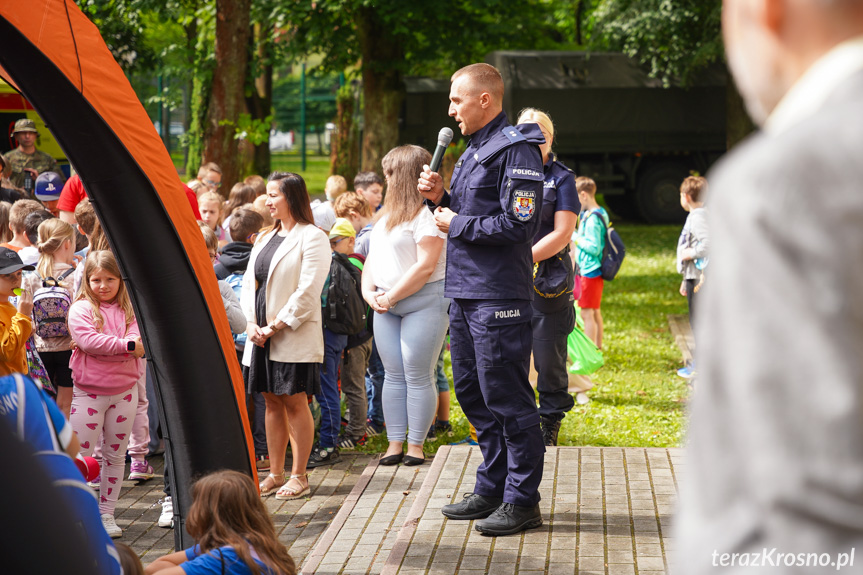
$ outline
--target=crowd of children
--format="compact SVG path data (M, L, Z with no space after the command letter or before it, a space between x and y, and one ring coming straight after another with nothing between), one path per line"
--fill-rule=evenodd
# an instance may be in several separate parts
M159 440L150 433L143 343L118 265L105 240L91 204L85 198L61 219L44 208L49 201L55 209L59 196L42 188L56 183L45 177L35 190L42 203L24 198L11 205L0 202L0 343L0 375L29 374L53 394L60 412L69 419L83 455L96 455L102 469L91 485L98 490L98 510L106 533L114 539L123 533L112 515L122 484L127 453L131 460L129 479L152 479L154 471L145 458ZM375 313L362 299L361 321L349 333L324 326L325 354L320 374L318 437L306 464L311 468L338 462L340 449L352 449L385 430L383 405L384 371L373 334ZM243 564L270 573L291 573L295 566L272 534L272 525L248 476L224 472L199 481L187 528L202 540L199 546L164 558L147 567L146 573L169 573L199 565L203 571L214 560L230 565ZM226 201L220 193L221 169L209 162L188 186L196 191L200 228L212 260L240 362L247 344L246 321L239 302L251 252L260 232L273 224L264 179L254 175L233 186ZM375 172L358 173L349 192L345 179L335 175L327 180L326 201L311 204L315 222L328 236L333 259L320 303L327 312L327 292L345 277L359 285L383 196L384 180ZM596 200L597 186L590 178L578 177L575 184L582 209L572 238L585 332L601 350L603 337L601 260L606 247L609 216ZM706 179L691 177L681 186L681 205L689 214L678 245L678 271L684 276L680 291L691 307L703 282L709 244L704 203ZM437 397L436 413L422 436L432 440L453 433L449 420L450 386L442 368L446 342L439 352L432 389ZM270 471L265 420L266 405L262 394L252 391L246 396L258 472ZM174 516L168 484L159 526L170 527ZM244 507L231 517L216 511L217 503ZM687 364L678 374L690 378L696 366ZM342 418L342 395L347 408Z

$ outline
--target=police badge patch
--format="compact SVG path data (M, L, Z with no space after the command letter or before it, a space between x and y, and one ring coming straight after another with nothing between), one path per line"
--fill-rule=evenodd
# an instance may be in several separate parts
M535 212L536 202L536 194L534 191L524 190L515 190L513 194L513 201L512 210L514 215L521 221L529 221Z

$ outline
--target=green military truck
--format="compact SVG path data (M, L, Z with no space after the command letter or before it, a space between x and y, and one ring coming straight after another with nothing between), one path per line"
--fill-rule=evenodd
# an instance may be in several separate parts
M500 51L490 53L485 60L499 69L505 82L504 110L513 123L522 108L533 107L548 112L555 124L554 149L560 158L579 175L590 176L595 180L609 207L620 216L637 217L652 223L671 223L683 221L685 214L679 205L679 185L692 170L703 174L726 151L726 77L723 71L706 71L690 88L664 87L660 81L650 77L631 59L619 53ZM439 128L448 124L458 136L457 125L445 116L449 86L448 80L408 79L401 139L433 149Z

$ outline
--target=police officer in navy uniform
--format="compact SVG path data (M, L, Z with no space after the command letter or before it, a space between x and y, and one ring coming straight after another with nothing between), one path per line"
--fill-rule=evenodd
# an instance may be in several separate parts
M472 136L453 173L451 194L444 190L441 177L427 167L418 180L418 189L434 206L437 226L448 234L445 296L452 298L450 313L451 349L455 389L460 405L475 428L484 461L478 468L474 491L460 502L442 507L442 513L450 519L479 519L475 529L486 535L507 535L542 525L538 504L544 452L539 415L528 377L532 338L531 324L533 289L531 248L542 208L542 161L538 145L545 141L536 123L512 128L502 110L503 82L497 69L487 64L472 64L452 75L449 115L456 118L462 134Z
M546 141L540 147L544 167L543 201L539 231L534 239L533 260L537 265L534 272L535 282L534 312L532 322L534 342L533 350L534 362L537 373L537 387L543 439L546 446L556 446L561 421L574 405L573 396L568 392L569 380L566 368L567 340L575 325L575 317L573 292L575 277L569 246L580 209L574 172L558 160L551 151L554 129L551 119L542 111L528 107L519 114L518 124L531 123L538 124Z

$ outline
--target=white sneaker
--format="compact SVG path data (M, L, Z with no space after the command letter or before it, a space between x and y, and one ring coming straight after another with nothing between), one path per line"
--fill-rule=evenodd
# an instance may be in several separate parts
M578 392L576 395L576 402L580 405L584 405L590 402L590 399L588 395L584 392Z
M166 528L173 528L173 509L172 498L167 495L162 503L162 511L158 521L159 527Z
M122 531L120 527L116 524L114 516L110 514L102 514L101 518L103 526L108 535L113 539L118 538L122 536Z

